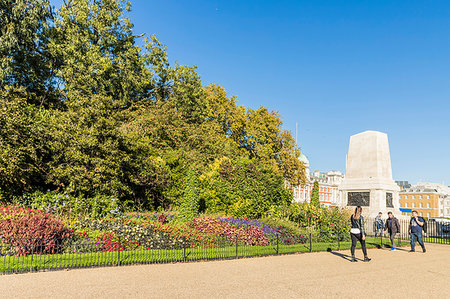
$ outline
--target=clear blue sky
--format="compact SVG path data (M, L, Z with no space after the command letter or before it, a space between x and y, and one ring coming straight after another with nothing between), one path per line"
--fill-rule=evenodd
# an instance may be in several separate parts
M309 157L312 169L345 171L345 160L350 136L366 130L376 130L388 133L394 179L415 182L422 180L450 184L450 1L267 1L255 0L237 1L225 0L155 1L133 0L130 17L135 26L135 33L155 34L167 47L171 62L197 66L204 84L217 83L223 86L231 96L236 94L239 104L254 108L264 105L281 113L285 127L295 135L295 123L299 125L298 138L302 151ZM53 0L57 7L61 1Z

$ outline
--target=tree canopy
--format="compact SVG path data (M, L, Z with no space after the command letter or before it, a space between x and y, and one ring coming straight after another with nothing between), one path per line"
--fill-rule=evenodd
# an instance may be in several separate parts
M288 188L305 182L303 165L298 158L300 153L289 131L283 130L280 114L261 106L257 110L238 105L236 97L228 95L220 85L203 86L195 66L170 65L164 45L154 36L134 34L132 22L127 16L130 6L122 0L66 0L58 10L53 10L47 0L0 0L0 190L2 199L6 201L25 192L61 192L93 199L96 195L113 196L130 209L151 209L175 207L192 208L243 216L264 214L270 206L290 201L292 197ZM186 200L197 203L189 205Z

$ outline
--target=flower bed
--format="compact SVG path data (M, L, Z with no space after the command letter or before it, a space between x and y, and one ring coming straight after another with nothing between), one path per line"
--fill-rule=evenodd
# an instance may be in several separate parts
M191 226L192 227L197 230L218 236L225 237L229 240L233 242L240 242L246 245L267 245L270 243L268 238L262 229L253 225L239 226L232 226L229 222L223 221L210 217L200 217L193 219Z
M272 227L265 223L257 220L252 220L235 218L227 217L229 218L221 217L216 217L215 219L221 222L228 223L233 226L245 229L251 227L255 227L259 228L263 231L265 235L270 241L272 243L276 242L278 237L279 244L291 245L292 244L305 243L307 239L305 236L298 234L294 234L286 228L282 226Z

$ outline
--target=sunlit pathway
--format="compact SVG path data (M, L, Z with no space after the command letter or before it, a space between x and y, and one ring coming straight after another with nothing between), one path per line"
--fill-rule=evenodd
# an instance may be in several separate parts
M8 298L38 297L43 298L81 297L124 298L134 297L173 298L187 297L192 298L230 297L239 298L279 298L283 297L298 298L336 298L340 297L357 298L397 298L409 296L413 292L415 297L444 298L449 296L450 266L450 245L428 245L428 253L408 253L407 248L393 252L388 250L374 249L369 250L369 254L373 259L368 263L351 263L345 259L348 252L343 251L338 253L325 252L223 261L115 267L0 276L0 296Z

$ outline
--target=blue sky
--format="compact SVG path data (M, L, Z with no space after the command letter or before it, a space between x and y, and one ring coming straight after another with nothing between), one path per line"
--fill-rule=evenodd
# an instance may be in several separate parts
M190 65L197 65L204 84L217 83L223 86L230 95L236 95L239 103L255 109L262 105L282 114L285 129L291 130L295 137L296 122L299 128L298 139L302 152L308 156L312 169L345 171L345 160L350 136L366 130L377 130L387 133L389 137L393 175L395 180L428 181L450 184L450 1L242 1L192 0L139 1L133 0L130 17L135 26L135 33L155 34L167 47L170 61ZM61 1L50 1L57 7Z

